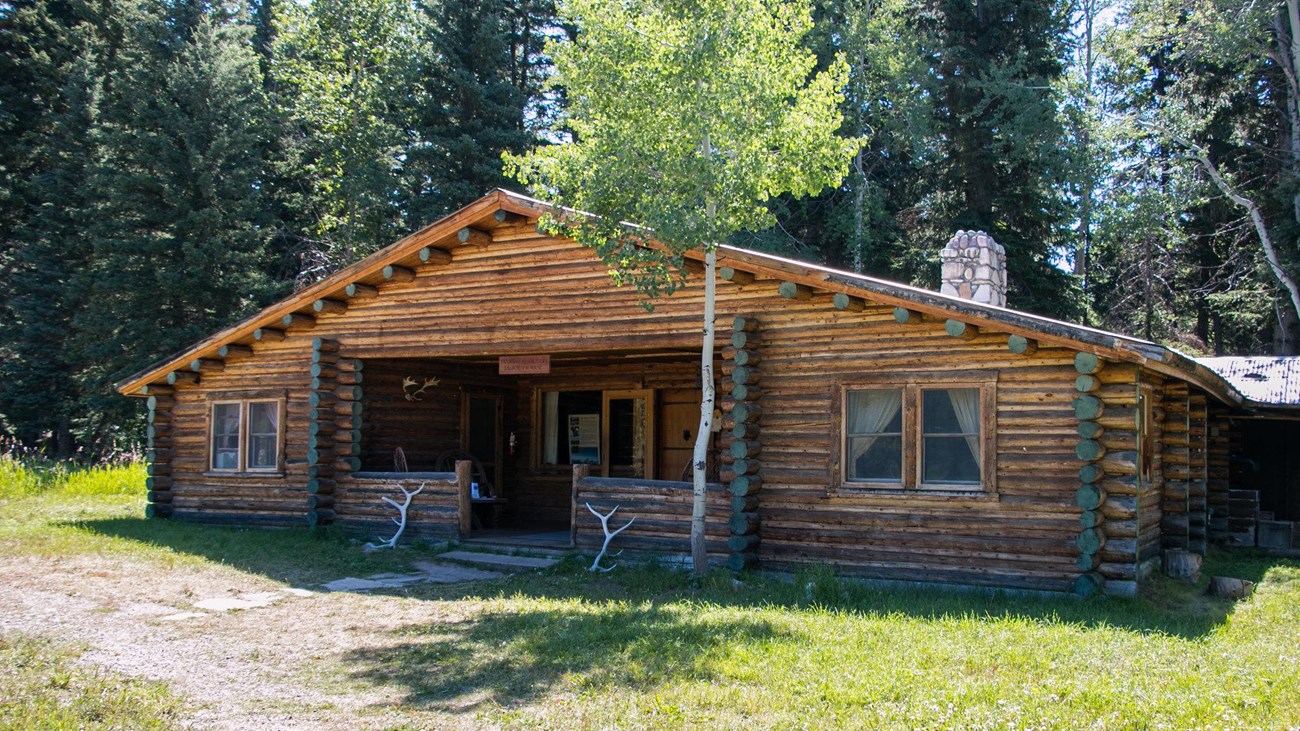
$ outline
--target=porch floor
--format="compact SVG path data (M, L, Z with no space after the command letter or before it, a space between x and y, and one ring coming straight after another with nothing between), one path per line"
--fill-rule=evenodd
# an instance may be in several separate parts
M561 529L543 528L494 528L473 531L470 537L462 542L468 544L542 548L551 549L568 549L570 545L570 532L567 528Z

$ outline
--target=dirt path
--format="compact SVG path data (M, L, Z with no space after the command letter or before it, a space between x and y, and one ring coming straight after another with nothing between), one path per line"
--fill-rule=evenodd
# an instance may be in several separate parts
M285 586L231 568L189 565L166 567L85 554L70 558L0 558L0 630L78 644L88 648L82 659L133 676L162 680L191 701L195 712L186 725L199 729L287 729L474 728L474 715L409 703L400 690L356 678L341 658L363 649L385 650L402 642L403 629L464 621L467 604L414 599L396 591L383 596L338 592L291 593ZM216 612L195 607L206 600L241 598L259 600L264 606Z

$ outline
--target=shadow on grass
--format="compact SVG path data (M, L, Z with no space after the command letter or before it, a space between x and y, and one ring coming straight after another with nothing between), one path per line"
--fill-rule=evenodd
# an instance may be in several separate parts
M721 606L803 608L815 606L854 614L883 615L895 614L927 620L963 617L1073 624L1086 629L1104 627L1192 639L1205 636L1224 624L1237 603L1205 596L1202 592L1210 574L1224 574L1261 582L1272 567L1300 567L1299 561L1272 558L1248 551L1213 551L1207 560L1202 581L1197 587L1156 576L1149 579L1137 600L1119 600L1100 597L1089 600L1008 592L882 587L837 578L827 569L818 569L783 579L758 576L733 584L728 573L715 571L699 592L686 591L686 574L668 569L629 565L596 580L574 560L543 576L533 574L471 585L474 590L491 594L510 592L534 598L569 599L588 604L614 599L629 605L704 602ZM364 554L356 540L341 531L295 528L282 530L242 529L132 518L115 518L63 524L103 535L190 555L293 584L319 583L337 578L407 570L410 561L431 558L446 544L416 544L400 550ZM464 585L421 585L389 593L426 599L453 601L470 597ZM494 642L514 636L525 620L506 617L476 623L473 630ZM660 609L648 615L623 616L623 622L645 624L652 634L656 627L673 627L673 613ZM561 621L569 624L602 620L579 613ZM474 635L458 640L473 645Z
M109 538L125 540L179 554L188 555L295 585L319 583L349 576L359 576L402 569L413 559L425 557L433 550L447 544L417 542L397 551L363 552L356 537L338 530L295 527L278 529L225 527L174 521L124 517L59 523L54 525L83 530Z
M413 638L392 646L357 649L339 658L353 677L375 685L399 687L408 694L407 703L462 713L483 704L507 704L526 702L566 684L573 691L610 686L638 692L670 679L715 680L715 661L736 644L778 641L787 634L765 620L732 614L724 618L698 616L689 603L545 603L545 607L488 612L467 623L422 625L401 629L399 636Z

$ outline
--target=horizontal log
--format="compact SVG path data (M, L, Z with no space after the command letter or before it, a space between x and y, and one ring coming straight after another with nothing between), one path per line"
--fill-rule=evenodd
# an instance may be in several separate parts
M1018 335L1010 335L1008 338L1008 349L1013 353L1019 355L1032 355L1037 352L1039 346L1037 340Z
M849 312L860 312L864 310L866 305L863 299L843 293L834 293L832 300L833 307L837 310Z
M141 395L148 397L153 396L170 395L175 392L175 387L161 383L151 383L141 387L140 391Z
M1096 570L1101 564L1101 559L1099 555L1095 554L1080 553L1078 558L1076 564L1080 571L1089 572Z
M751 316L736 316L732 322L732 329L733 333L739 332L754 333L759 330L759 321L755 318Z
M788 281L783 281L778 287L778 293L782 298L800 301L806 301L811 299L813 294L812 289L808 286Z
M1099 460L1105 455L1106 449L1103 443L1093 439L1083 439L1075 446L1075 454L1081 461L1090 462L1094 462Z
M1075 357L1074 363L1076 371L1080 374L1091 375L1098 373L1105 367L1105 361L1095 354L1088 352L1078 352Z
M752 439L756 438L760 435L761 429L759 425L755 423L749 423L737 422L733 424L731 432L732 437L738 439Z
M733 440L728 451L732 457L739 459L748 458L755 458L761 455L762 446L760 442L753 440L741 440Z
M947 319L944 326L945 331L949 336L965 340L972 340L978 337L980 329L976 326L959 320L951 319Z
M328 524L334 521L336 517L335 511L328 509L319 509L317 510L309 510L307 514L307 523L309 527L314 527Z
M1098 422L1092 421L1080 421L1077 426L1076 432L1080 437L1090 440L1096 440L1101 438L1104 433L1104 429Z
M388 281L401 283L413 281L415 277L414 270L404 267L396 265L388 265L383 268L382 273L384 280Z
M731 501L731 508L732 512L752 512L757 510L759 505L758 497L753 495L733 497Z
M145 506L145 517L150 519L155 518L167 518L172 516L174 512L173 508L170 504L162 503L151 503Z
M732 346L738 350L745 349L756 349L761 343L761 338L757 332L753 331L738 330L732 332L731 341Z
M355 282L347 285L344 291L345 295L351 299L368 299L376 297L379 292L378 288L370 285Z
M757 385L760 380L758 369L748 366L736 366L732 372L731 377L733 384L746 385Z
M1101 512L1094 510L1083 510L1081 514L1080 523L1083 528L1094 528L1102 524L1104 518Z
M730 395L737 401L757 401L761 399L762 395L762 389L756 386L749 384L733 384Z
M334 509L335 505L335 499L333 495L317 494L313 494L308 496L306 503L308 510Z
M335 480L323 477L309 479L306 484L306 489L309 494L330 494L335 491L337 484Z
M747 497L755 495L760 492L763 482L760 476L753 474L738 474L730 482L728 488L729 493L735 497Z
M485 247L492 243L492 238L490 234L480 229L469 227L463 227L457 231L457 242L463 245L471 245L479 247Z
M1090 597L1098 594L1102 592L1106 582L1099 573L1093 571L1081 575L1073 582L1072 589L1074 593L1082 597Z
M722 280L740 286L751 284L756 279L753 273L741 271L729 266L723 266L718 268L718 277Z
M1094 375L1081 374L1075 378L1075 390L1081 393L1095 393L1100 390L1102 384L1099 378Z
M216 353L223 359L238 358L245 358L253 356L253 350L249 345L235 344L228 344L221 346Z
M756 474L761 467L760 461L755 459L735 459L730 467L736 476Z
M336 365L339 359L337 353L319 350L313 350L310 355L310 362L314 364L320 363L327 364L332 364Z
M1076 540L1076 543L1083 554L1094 554L1099 552L1106 542L1106 535L1100 528L1089 528L1080 531Z
M1076 505L1084 510L1095 510L1101 506L1106 497L1105 491L1096 483L1084 483L1077 488L1075 498Z
M922 317L921 313L907 309L903 307L894 307L893 312L894 320L899 324L905 324L909 325L918 324L922 321Z
M728 569L734 572L741 572L746 571L756 566L759 560L757 554L752 552L733 552L726 559L726 565Z
M267 343L283 341L287 335L284 330L276 328L267 328L265 327L254 330L253 337L255 341Z
M1078 474L1080 482L1087 483L1092 483L1100 481L1104 477L1105 473L1103 464L1091 463L1079 468Z
M335 473L335 468L333 464L319 464L313 464L308 466L306 474L309 479L324 478L331 478Z
M730 413L732 419L737 423L753 423L760 420L763 414L763 409L761 404L747 401L742 401L733 403Z
M145 482L146 490L154 490L165 491L170 490L173 485L173 480L171 477L160 476L156 477L146 477Z
M444 249L426 246L420 249L417 254L417 258L423 263L432 264L447 264L451 263L453 259L452 254Z
M303 328L313 327L317 323L314 317L307 314L294 312L284 315L280 321L281 326L286 329Z
M347 310L347 302L342 300L323 298L314 301L312 307L313 311L319 314L344 314Z
M199 374L191 371L172 371L167 374L166 379L167 384L172 386L197 384L199 381Z
M759 528L760 522L758 513L733 513L728 521L728 526L733 535L747 535L757 532Z
M1082 395L1073 399L1072 403L1076 418L1080 420L1095 420L1102 416L1104 409L1104 402L1099 398L1092 395Z
M749 534L734 534L729 537L727 543L729 550L736 552L748 551L757 549L761 538L756 534L751 533Z

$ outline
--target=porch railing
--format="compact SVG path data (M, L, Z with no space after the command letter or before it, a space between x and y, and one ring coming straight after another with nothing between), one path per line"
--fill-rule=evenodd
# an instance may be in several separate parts
M610 522L610 528L615 529L634 517L635 523L613 540L610 549L650 552L675 556L690 556L690 524L693 496L692 482L685 482L628 478L590 477L588 465L575 465L573 474L572 539L574 546L580 549L599 550L604 538L600 522L585 506L606 514L617 505L618 513ZM706 547L710 556L723 557L728 553L727 542L729 535L728 520L731 514L730 497L721 483L709 483L707 487L706 530Z
M335 498L336 523L353 528L386 532L395 527L392 520L398 513L380 498L401 498L399 486L409 491L425 485L408 510L407 533L420 536L456 538L468 536L471 519L471 462L458 460L455 472L388 472L366 471L357 472L340 481Z

